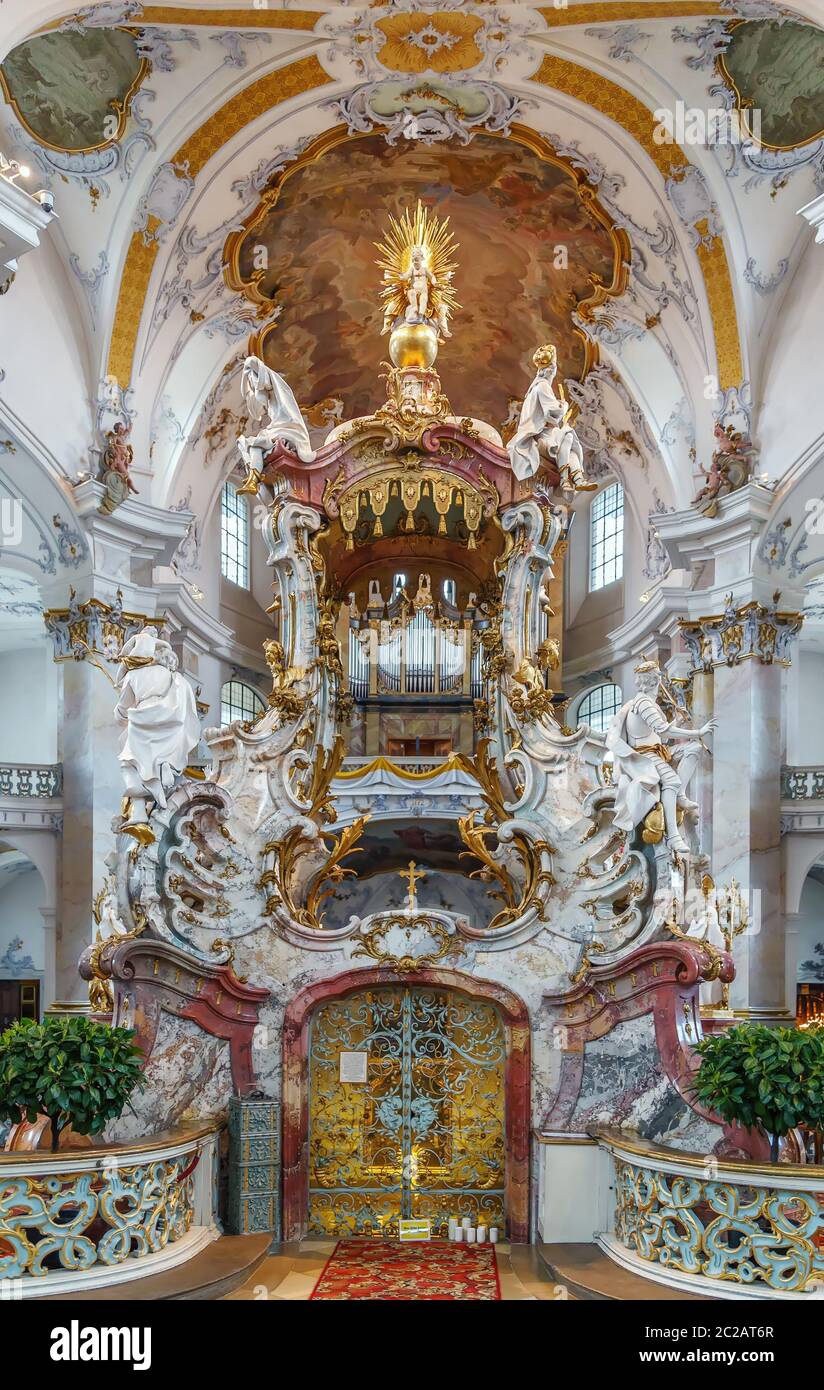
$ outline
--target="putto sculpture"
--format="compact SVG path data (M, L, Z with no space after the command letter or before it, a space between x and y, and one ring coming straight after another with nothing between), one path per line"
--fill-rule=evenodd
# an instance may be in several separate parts
M106 491L101 503L100 510L103 515L110 515L131 494L139 494L131 478L130 473L134 457L133 447L129 442L131 426L119 420L106 435L106 443L102 452L99 474L100 481L104 484Z
M259 358L253 355L246 358L241 379L241 389L247 412L252 421L265 422L259 433L238 437L238 449L249 472L249 477L259 479L263 468L263 458L282 441L293 449L302 463L312 463L316 456L311 444L309 432L293 393L283 377L271 369Z
M144 845L153 842L155 837L148 823L148 802L152 801L162 808L178 774L187 766L189 756L200 740L200 726L194 693L188 681L177 669L177 658L168 642L160 638L154 627L145 627L124 644L119 654L119 665L115 682L120 694L114 717L125 727L119 756L125 787L124 819L121 829Z
M619 829L632 832L660 802L663 815L663 829L669 848L676 853L689 853L689 847L678 827L678 811L696 810L696 805L685 794L696 767L704 736L714 729L716 720L710 719L697 730L685 729L670 720L656 699L662 677L657 662L647 660L636 667L637 693L625 703L614 717L606 735L606 749L614 758L614 780L617 790L614 807L614 824ZM671 749L669 745L676 741L679 746Z
M405 324L423 324L432 328L441 340L450 337L449 316L458 306L451 286L456 264L452 258L457 247L449 228L449 218L442 221L428 214L419 199L414 216L406 209L400 220L392 218L385 242L375 244L381 254L378 264L383 272L384 285L381 293L384 311L382 333L389 333Z
M713 429L716 448L713 453L709 470L700 465L702 473L706 480L693 500L693 505L704 515L710 518L716 516L718 500L743 486L749 479L757 450L749 438L729 427L724 427L717 421Z
M537 371L524 399L516 432L507 446L513 472L521 481L536 475L543 461L553 463L560 475L560 487L566 491L593 491L598 485L587 480L584 469L582 446L575 431L567 422L570 405L556 395L553 384L557 371L557 354L554 345L546 344L536 350L532 359Z

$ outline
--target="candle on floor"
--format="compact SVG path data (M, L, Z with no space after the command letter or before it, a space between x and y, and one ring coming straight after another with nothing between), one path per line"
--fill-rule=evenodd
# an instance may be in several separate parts
M464 1216L461 1223L464 1229L467 1229L472 1226L473 1220L471 1216Z
M449 1217L448 1222L448 1236L450 1240L454 1240L455 1238L454 1232L457 1225L458 1225L458 1221L456 1217Z
M476 1239L476 1229L471 1226L465 1229L465 1238L467 1243L470 1244L475 1243Z
M454 1227L454 1239L458 1244L464 1241L465 1229L461 1225Z
M499 1237L499 1228L495 1227L491 1227L489 1231L489 1241L494 1244L498 1243Z
M488 1236L488 1228L484 1225L479 1225L477 1228L477 1243L486 1243Z

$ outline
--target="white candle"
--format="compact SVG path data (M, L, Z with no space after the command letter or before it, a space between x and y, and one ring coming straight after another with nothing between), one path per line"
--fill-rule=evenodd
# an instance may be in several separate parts
M465 1229L465 1234L466 1242L469 1244L475 1243L476 1237L476 1229L471 1226Z
M449 1217L448 1222L448 1235L450 1240L455 1240L454 1232L458 1223L456 1217Z
M486 1243L488 1236L488 1228L484 1225L479 1225L477 1228L477 1243Z
M495 1227L491 1227L489 1231L489 1241L494 1244L498 1243L499 1235L499 1228Z
M456 1226L454 1229L454 1239L457 1243L461 1243L463 1241L465 1232L464 1228L461 1226Z
M465 1216L462 1220L462 1225L465 1230L471 1227L473 1223L473 1220L471 1216Z

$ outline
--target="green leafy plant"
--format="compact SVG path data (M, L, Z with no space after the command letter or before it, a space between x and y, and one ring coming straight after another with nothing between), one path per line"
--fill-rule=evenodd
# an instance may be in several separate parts
M794 1028L741 1025L703 1039L696 1048L702 1062L692 1084L694 1095L702 1104L714 1110L727 1122L760 1129L769 1136L772 1163L778 1162L779 1140L801 1123L812 1129L824 1129L824 1029L799 1030Z
M85 1017L53 1017L39 1023L29 1019L16 1023L0 1035L0 1117L16 1122L33 1121L42 1113L51 1121L52 1151L58 1150L60 1133L69 1123L79 1135L99 1134L108 1122L119 1117L136 1087L143 1085L143 1056L134 1043L134 1031L123 1028L113 1028Z

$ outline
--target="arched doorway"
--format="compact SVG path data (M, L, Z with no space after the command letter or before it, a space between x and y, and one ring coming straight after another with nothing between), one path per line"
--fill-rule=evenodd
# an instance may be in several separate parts
M333 1234L393 1234L402 1215L431 1217L434 1231L445 1229L449 1215L471 1215L505 1228L512 1242L528 1240L530 1036L526 1006L505 987L450 970L424 970L403 976L380 968L350 972L304 989L287 1008L284 1029L284 1239L298 1239L309 1232ZM345 1080L365 1073L366 1081Z

